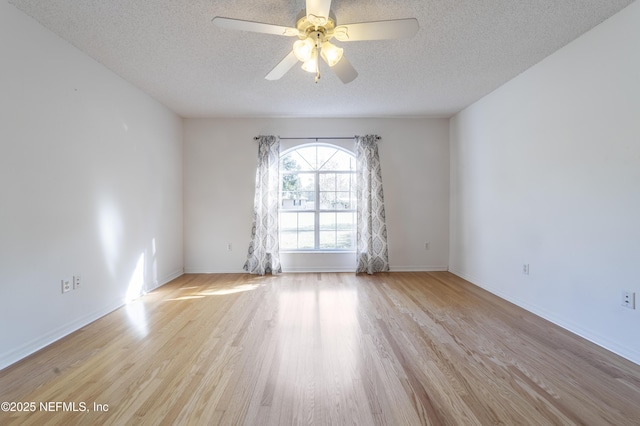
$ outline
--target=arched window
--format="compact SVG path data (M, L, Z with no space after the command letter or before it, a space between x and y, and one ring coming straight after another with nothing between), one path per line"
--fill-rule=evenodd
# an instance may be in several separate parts
M307 144L296 147L281 154L280 165L281 182L280 201L280 250L285 251L355 251L356 187L355 178L356 162L353 154L337 146L325 144Z

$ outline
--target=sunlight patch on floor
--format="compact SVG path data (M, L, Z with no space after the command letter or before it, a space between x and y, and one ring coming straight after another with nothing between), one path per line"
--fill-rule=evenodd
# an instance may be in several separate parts
M228 288L223 288L210 290L200 291L174 298L168 299L165 301L175 301L195 299L199 299L204 298L208 296L221 296L244 292L251 291L261 286L261 284L244 284ZM193 286L191 287L184 288L180 290L192 290L198 288Z

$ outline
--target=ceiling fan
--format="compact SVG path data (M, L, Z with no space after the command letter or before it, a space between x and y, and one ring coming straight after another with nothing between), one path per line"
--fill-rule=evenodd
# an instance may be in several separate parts
M402 19L357 23L337 26L335 18L331 10L331 0L306 0L306 10L300 13L295 27L287 27L271 24L215 16L212 21L216 26L227 29L240 30L299 38L293 44L293 50L264 77L268 80L277 80L284 76L298 61L302 62L302 69L309 72L315 73L315 83L320 79L319 56L327 63L344 84L351 83L359 74L344 55L343 49L329 42L333 38L342 42L408 38L414 36L420 26L415 18Z

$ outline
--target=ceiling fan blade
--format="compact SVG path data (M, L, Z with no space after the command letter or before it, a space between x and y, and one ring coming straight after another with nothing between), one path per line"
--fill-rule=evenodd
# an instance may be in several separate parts
M306 0L306 9L307 19L312 23L316 25L322 25L326 24L328 18L330 13L331 4L331 0Z
M298 36L299 32L296 28L291 27L287 27L264 23L221 17L215 17L211 20L217 27L228 29L270 34L288 36Z
M405 19L391 20L369 22L341 25L335 28L334 33L334 37L339 40L344 42L349 41L376 40L410 38L416 34L419 28L418 20L414 18L409 18Z
M265 76L265 79L270 80L278 80L284 76L298 61L293 51L292 51Z
M347 84L354 80L358 75L358 73L344 55L341 60L335 65L331 68L334 72L344 84Z

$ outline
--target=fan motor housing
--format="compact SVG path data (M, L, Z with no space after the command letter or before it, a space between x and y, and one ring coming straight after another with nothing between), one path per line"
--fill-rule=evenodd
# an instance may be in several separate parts
M327 41L333 37L333 31L336 26L335 21L335 17L331 11L329 15L330 15L322 25L317 25L311 22L307 16L305 11L303 9L298 16L298 20L296 26L299 32L299 38L304 39L310 37L321 42Z

